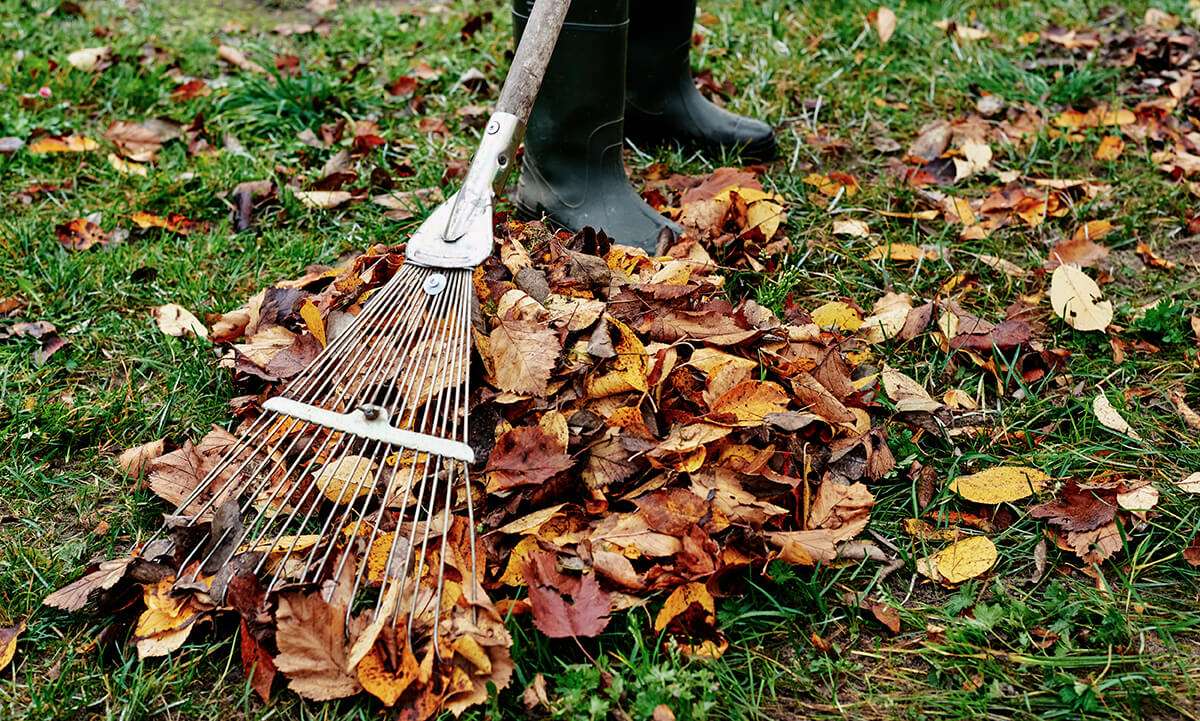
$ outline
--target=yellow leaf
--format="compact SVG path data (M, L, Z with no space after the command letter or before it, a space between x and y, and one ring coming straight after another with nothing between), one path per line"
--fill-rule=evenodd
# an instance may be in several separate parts
M608 317L607 322L611 328L615 328L620 336L620 340L614 347L617 356L611 359L585 379L584 386L587 395L592 398L598 398L632 390L643 392L650 390L647 378L648 362L645 346L632 330L622 322Z
M946 584L958 584L987 572L994 566L998 555L995 545L985 536L974 536L954 543L930 557L919 559L917 563L917 571L932 579Z
M1109 234L1114 228L1111 222L1104 220L1092 220L1079 226L1074 232L1072 239L1076 241L1090 240L1095 241Z
M54 153L85 152L99 147L99 143L89 138L73 135L60 138L52 137L44 138L33 143L29 147L30 152L37 154Z
M314 303L310 299L306 299L300 309L299 313L312 335L320 342L323 348L326 344L325 326L319 310Z
M1083 331L1104 331L1112 320L1114 312L1110 301L1100 301L1102 295L1099 286L1076 266L1064 264L1054 269L1051 280L1050 299L1054 313L1064 320L1070 327Z
M25 628L25 622L23 621L15 626L7 628L0 628L0 671L3 671L9 664L15 656L16 644L19 636Z
M1021 466L997 466L976 473L958 477L948 487L968 501L985 504L996 504L1020 500L1044 489L1050 479L1049 475L1033 468Z
M867 260L878 260L886 258L895 261L914 261L924 256L924 251L918 246L906 243L890 243L892 244L874 246L867 255Z
M1094 155L1095 159L1100 160L1115 160L1121 155L1125 147L1125 143L1120 137L1114 136L1106 136L1102 140Z
M123 175L137 175L142 177L146 177L148 172L145 165L138 163L126 161L111 152L108 156L108 160L111 166L119 173Z
M863 321L857 310L845 302L839 301L832 301L825 304L812 311L811 315L814 323L823 328L835 327L842 330L851 331L857 330L861 326Z

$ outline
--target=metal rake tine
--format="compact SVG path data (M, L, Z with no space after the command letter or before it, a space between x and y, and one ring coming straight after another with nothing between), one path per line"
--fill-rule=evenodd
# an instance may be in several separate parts
M400 393L402 397L407 397L402 393L402 389L409 386L411 382L409 379L413 379L422 378L427 368L427 363L415 373L412 371L417 370L412 364L407 368L400 383L395 384L396 389L395 393ZM404 347L405 349L412 348L419 348L422 344L431 339L434 328L433 323L426 323L422 330L419 338L412 344ZM429 308L427 315L433 315L440 311L445 299L444 296L437 299L442 302L439 306ZM341 571L348 558L344 556L334 574L334 577L340 577ZM389 405L394 393L385 399L381 399L385 407ZM398 356L403 359L403 355L398 348L393 356ZM332 551L332 547L326 551L326 561ZM394 415L402 417L403 407ZM360 526L356 526L356 532ZM386 497L383 502L386 503Z

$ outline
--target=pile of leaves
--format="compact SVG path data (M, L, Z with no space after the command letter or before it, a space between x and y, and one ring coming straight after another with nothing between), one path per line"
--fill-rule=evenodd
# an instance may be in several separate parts
M279 671L295 692L324 700L365 691L422 719L443 707L457 712L486 698L488 683L504 687L512 670L504 616L529 612L540 631L554 638L593 636L605 629L612 611L644 604L654 594L670 592L656 623L692 652L718 656L727 645L715 623L715 596L736 594L746 571L778 559L801 566L871 555L860 541L846 545L866 527L874 498L867 486L892 470L874 369L860 366L862 341L822 329L802 309L791 307L782 319L753 300L733 305L724 292L725 275L698 240L684 237L659 258L617 244L590 230L573 235L498 219L499 252L473 273L480 312L472 330L475 351L470 418L476 455L476 516L483 528L473 569L464 519L455 520L438 552L449 561L438 633L418 624L412 635L357 609L345 571L357 566L361 545L348 531L292 540L337 548L315 583L269 585L243 556L203 568L195 551L219 545L228 527L221 508L185 528L167 518L170 553L144 545L129 557L99 563L80 580L45 599L48 605L78 611L90 602L114 619L108 638L129 634L143 658L175 651L202 623L228 630L240 625L244 667L265 699ZM168 334L204 336L226 350L223 360L246 393L230 403L243 428L260 414L262 401L278 392L403 264L402 248L374 247L339 269L315 267L302 278L276 283L236 310L202 321L174 304L156 309L157 325ZM756 255L782 240L783 200L758 188L738 186L749 176L722 172L725 179L690 197L679 213L701 218L693 204L702 204L720 238ZM216 427L207 437L167 452L163 440L127 451L119 461L131 475L145 474L151 491L182 506L221 457L231 452L236 436ZM288 576L287 559L268 556L263 568ZM379 586L383 566L367 584Z

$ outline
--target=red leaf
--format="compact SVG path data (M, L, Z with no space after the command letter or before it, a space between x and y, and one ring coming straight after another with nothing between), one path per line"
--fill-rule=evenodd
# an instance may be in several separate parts
M535 624L544 633L551 638L586 637L598 635L609 623L610 597L601 590L594 574L586 574L581 579L565 576L556 570L556 555L543 552L532 553L524 568L524 575L529 587L529 598L532 605Z

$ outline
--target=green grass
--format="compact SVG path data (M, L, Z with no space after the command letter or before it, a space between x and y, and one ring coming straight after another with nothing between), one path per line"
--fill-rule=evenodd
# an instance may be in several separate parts
M1077 333L1051 318L1044 344L1071 352L1068 366L1031 383L1010 372L997 379L927 337L877 348L875 362L893 364L937 393L960 387L985 398L997 437L917 437L894 426L890 438L898 469L874 487L873 538L909 563L879 583L874 561L810 570L774 565L732 580L739 593L719 602L720 624L732 646L718 662L687 659L653 637L645 611L621 614L602 637L576 644L545 639L525 619L513 618L515 681L471 718L520 717L522 690L541 672L548 679L553 719L647 718L658 703L668 703L680 718L1193 718L1200 661L1199 571L1179 557L1200 526L1200 506L1169 483L1200 468L1200 449L1175 416L1166 392L1182 383L1194 408L1200 405L1195 340L1182 320L1200 307L1196 268L1162 271L1139 266L1132 249L1139 240L1170 256L1197 252L1183 229L1194 204L1186 185L1171 183L1133 142L1116 162L1091 158L1102 132L1089 131L1081 144L1043 134L1028 148L995 146L994 169L1047 177L1099 177L1115 190L1033 230L1010 227L983 241L962 241L948 226L863 214L853 209L912 211L920 198L886 180L886 158L864 141L883 134L906 147L925 123L968 115L980 90L1055 111L1113 99L1132 76L1079 55L1062 67L1037 69L1038 46L1018 43L1023 32L1099 22L1099 7L1079 0L1037 3L923 2L895 6L901 24L882 48L863 18L877 2L719 0L702 8L715 16L692 63L739 88L728 107L768 120L779 129L781 153L764 180L793 202L786 230L798 250L764 274L740 272L731 277L732 293L780 309L792 300L807 309L845 297L867 308L887 289L929 299L956 272L975 280L957 299L971 311L995 320L1018 295L1045 289L1046 278L1012 279L961 252L919 266L867 260L869 245L885 239L995 255L1035 270L1049 246L1086 220L1110 219L1115 322L1163 349L1114 364L1106 336ZM0 136L78 133L99 139L110 122L164 116L188 124L200 115L218 157L191 157L180 141L167 144L147 178L117 174L100 151L76 155L0 155L0 295L25 302L13 319L51 321L71 345L40 366L32 338L0 342L0 627L29 618L14 664L0 674L0 716L8 718L364 719L381 715L371 701L311 704L285 692L264 706L243 679L231 628L194 634L184 653L143 663L116 636L94 640L107 619L63 615L40 606L41 597L72 579L87 560L122 553L153 529L163 504L115 470L115 451L164 436L179 443L226 419L226 401L235 391L206 343L159 334L148 314L153 306L176 301L198 314L231 309L265 284L373 244L401 242L417 221L390 221L370 203L332 212L307 210L288 193L256 209L254 229L235 234L228 194L239 181L312 181L333 152L304 146L297 132L370 116L390 143L370 157L381 169L410 165L415 174L394 179L402 191L437 186L449 161L467 159L478 135L458 127L455 109L492 100L462 94L455 80L470 67L499 79L510 39L501 3L450 2L443 12L414 17L382 4L350 4L334 15L330 33L284 36L268 32L274 23L309 18L293 7L173 4L151 0L139 11L109 0L86 4L87 18L68 14L56 2L0 0ZM995 535L1001 558L989 576L950 590L914 576L911 561L940 547L908 538L901 521L918 514L917 488L905 471L913 459L934 467L944 481L999 462L1027 463L1062 479L1118 469L1158 482L1164 497L1144 526L1128 526L1123 551L1087 577L1073 555L1049 546L1046 574L1034 584L1034 550L1045 530L1020 504L1002 508L1013 522ZM853 173L864 189L838 205L849 217L867 218L878 238L850 241L832 235L829 209L809 201L808 172ZM423 60L444 72L421 86L425 114L446 118L453 135L443 140L417 132L418 114L382 88ZM284 53L302 56L303 75L270 81L218 68L214 41L238 45L265 68ZM71 253L57 244L53 226L95 211L104 229L131 229L123 244ZM630 160L637 172L662 161L675 173L701 173L734 161L666 148L642 148ZM1089 402L1102 389L1145 438L1135 442L1098 425ZM130 213L182 213L206 226L189 236L131 227ZM69 51L107 43L122 60L97 76L64 66ZM895 638L844 594L864 594L899 609L903 627ZM175 103L173 75L209 79L212 96ZM988 28L984 41L958 41L932 25L945 17ZM487 8L497 17L467 42L456 39L464 17ZM824 153L806 141L808 134L845 137L854 144L842 153ZM979 511L942 488L932 503L938 511ZM15 195L35 182L68 183L25 204ZM978 194L996 178L990 172L954 192ZM1135 26L1149 3L1134 2L1124 9ZM243 19L249 32L222 32L229 19ZM1189 18L1188 4L1177 0L1162 8ZM1135 309L1167 299L1143 317ZM1147 391L1122 403L1127 388Z

